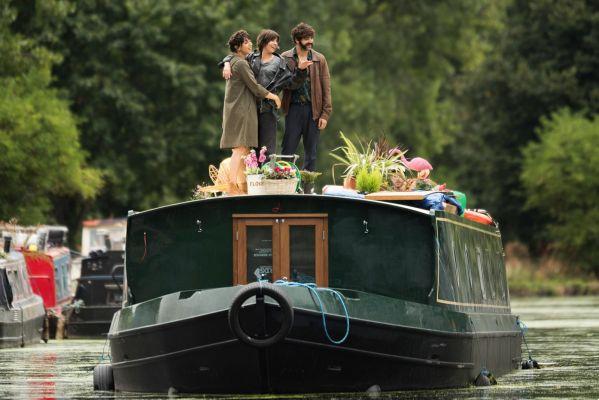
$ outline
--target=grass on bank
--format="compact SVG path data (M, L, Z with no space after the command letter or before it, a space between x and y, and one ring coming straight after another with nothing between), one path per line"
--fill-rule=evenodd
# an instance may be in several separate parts
M582 295L599 295L599 279L593 275L583 272L572 271L564 262L550 256L532 259L524 245L517 243L508 243L505 248L507 273L510 296L559 296Z

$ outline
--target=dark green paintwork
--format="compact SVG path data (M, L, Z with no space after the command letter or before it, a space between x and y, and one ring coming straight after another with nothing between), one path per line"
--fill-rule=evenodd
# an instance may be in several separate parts
M133 215L129 217L127 241L127 275L134 303L177 291L228 286L232 284L232 214L264 214L291 213L324 213L328 215L329 239L329 286L352 289L418 302L425 303L433 285L434 267L434 232L431 216L424 212L415 212L400 206L368 201L309 195L231 197L184 203ZM198 232L197 220L201 221L202 232ZM365 219L368 223L368 233L365 233Z
M139 303L175 292L232 286L233 214L320 214L328 215L329 287L354 290L407 301L444 307L454 310L506 314L510 313L502 245L498 229L469 221L457 216L441 212L432 213L404 205L365 200L312 195L224 197L183 203L134 214L129 217L126 255L128 283L131 295L128 304Z

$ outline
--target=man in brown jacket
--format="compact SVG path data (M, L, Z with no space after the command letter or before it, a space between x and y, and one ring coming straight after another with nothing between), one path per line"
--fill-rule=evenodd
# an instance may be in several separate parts
M291 34L295 47L281 54L287 61L289 68L293 72L299 63L307 60L314 62L309 66L308 77L300 87L294 90L284 89L282 107L286 115L285 122L285 130L282 147L282 153L286 155L294 155L302 137L305 152L303 169L314 171L316 166L316 157L320 131L324 129L332 112L329 69L325 57L312 49L315 33L314 29L308 24L301 22L291 30Z

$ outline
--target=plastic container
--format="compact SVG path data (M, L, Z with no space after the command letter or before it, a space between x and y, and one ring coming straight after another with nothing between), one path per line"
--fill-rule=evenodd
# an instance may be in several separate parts
M467 199L466 195L462 192L454 190L452 190L453 193L456 199L460 204L462 206L462 210L466 210L467 208Z

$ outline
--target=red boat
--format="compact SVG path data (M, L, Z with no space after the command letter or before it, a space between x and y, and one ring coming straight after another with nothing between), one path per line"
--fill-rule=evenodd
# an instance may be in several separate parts
M69 249L65 246L68 229L64 227L40 227L22 245L21 250L25 258L31 286L34 292L42 297L49 322L49 338L55 338L57 333L61 334L63 322L62 312L63 307L69 304L72 298L70 284L71 257Z

